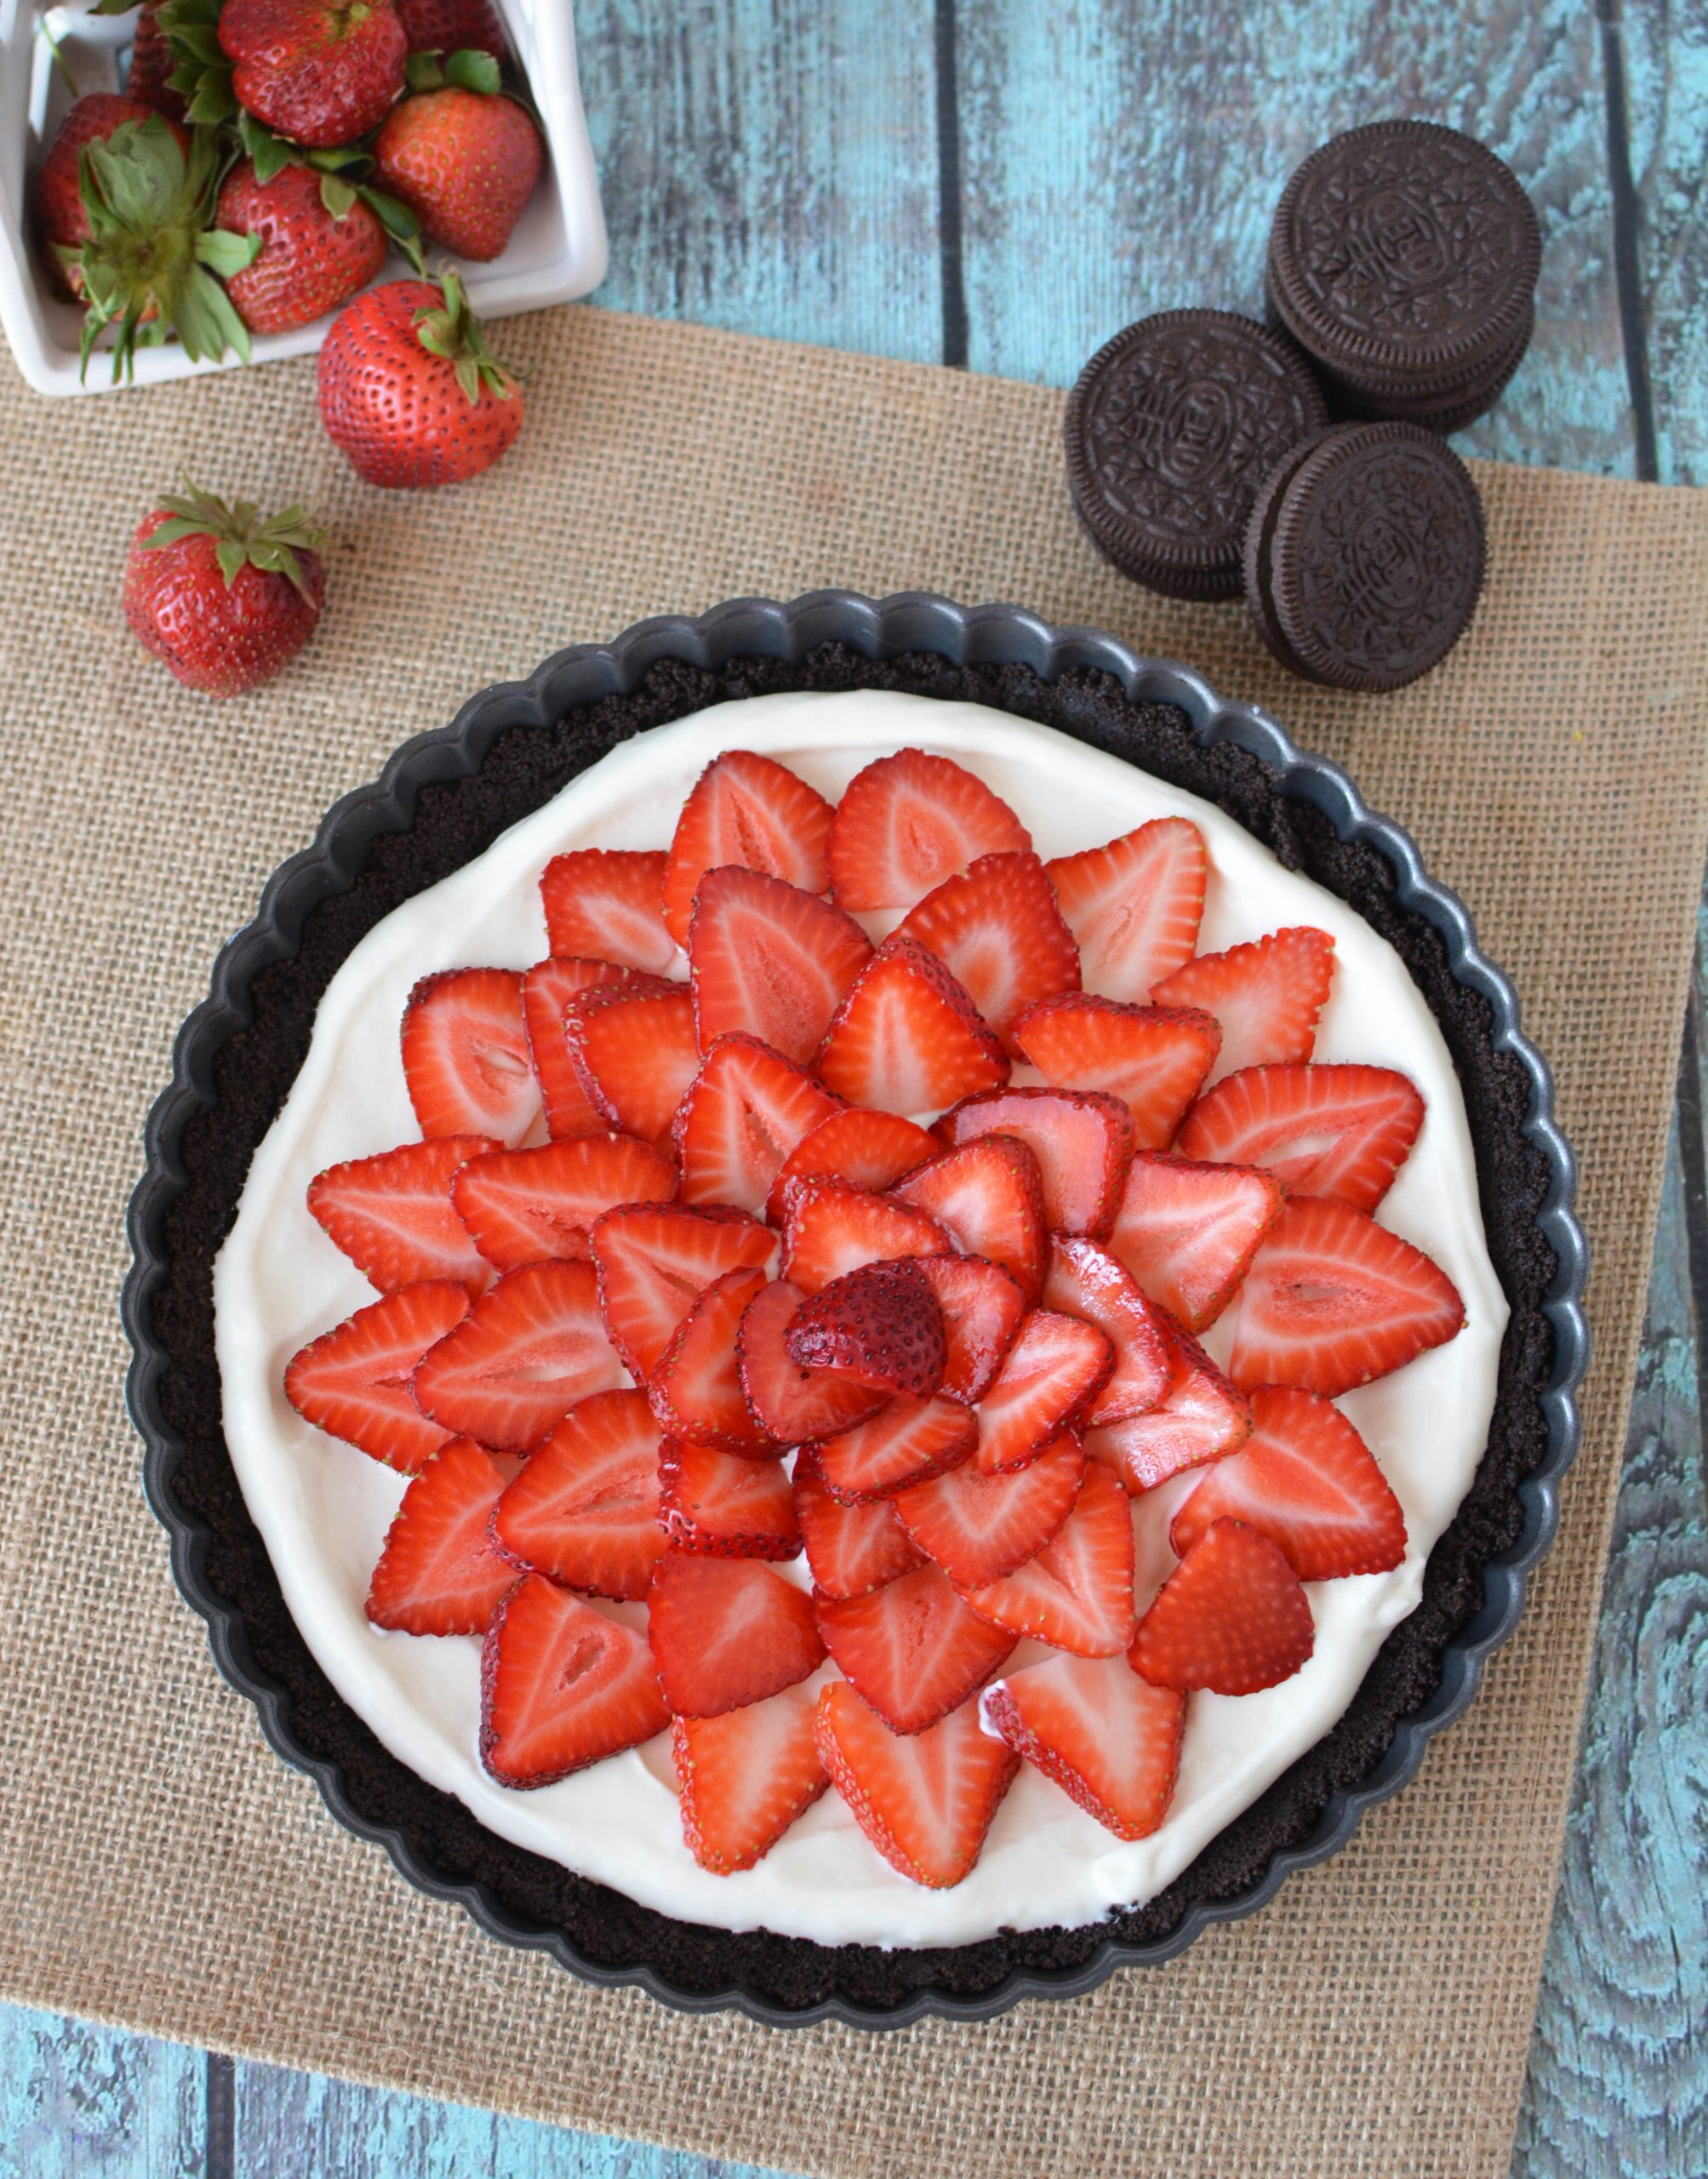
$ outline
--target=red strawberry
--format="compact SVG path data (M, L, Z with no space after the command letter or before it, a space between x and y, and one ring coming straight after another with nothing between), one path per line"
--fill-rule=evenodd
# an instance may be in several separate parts
M127 84L129 97L182 123L187 118L184 95L172 86L170 78L179 63L160 19L166 0L143 0L136 18Z
M323 192L327 178L306 165L289 163L263 184L250 160L238 163L220 188L214 226L237 235L257 234L262 238L260 253L247 268L227 277L226 289L239 316L254 334L289 332L337 309L377 274L388 252L387 235L376 214L360 197L351 197L339 213L328 209Z
M383 1293L424 1279L458 1279L475 1295L490 1284L490 1274L451 1204L451 1178L466 1159L498 1147L488 1136L474 1135L437 1137L328 1168L308 1183L307 1208L334 1244Z
M1330 1398L1398 1369L1423 1352L1453 1338L1465 1322L1464 1306L1454 1284L1428 1256L1360 1211L1328 1200L1300 1196L1289 1200L1252 1262L1242 1290L1227 1375L1243 1388L1263 1383L1293 1384Z
M538 1116L541 1105L522 1009L520 975L511 969L467 967L426 977L415 985L406 1008L402 1026L402 1060L410 1100L425 1136L483 1134L511 1148L520 1144Z
M1036 1156L1028 1144L1010 1135L984 1135L917 1169L893 1189L894 1198L938 1221L964 1254L998 1264L1014 1278L1027 1301L1037 1299L1047 1265L1049 1245L1041 1175Z
M473 1307L466 1318L421 1358L411 1381L414 1398L424 1414L494 1449L523 1450L537 1443L579 1400L620 1382L621 1369L600 1320L593 1267L587 1262L537 1262L505 1274Z
M1365 1442L1351 1421L1327 1399L1293 1388L1264 1386L1251 1395L1254 1427L1245 1444L1202 1480L1176 1512L1168 1536L1174 1551L1183 1556L1213 1523L1228 1516L1248 1523L1278 1544L1302 1581L1313 1581L1389 1570L1401 1564L1408 1542L1403 1511Z
M1038 856L1026 850L981 856L968 868L948 878L910 912L900 930L936 956L966 991L980 1016L1015 1050L1012 1032L1015 1020L1034 1003L1079 987L1078 949L1058 909L1054 892Z
M763 1269L736 1269L714 1280L694 1301L650 1375L648 1390L654 1414L668 1434L764 1458L776 1450L749 1409L742 1393L738 1368L737 1335L747 1307L768 1282Z
M1256 1064L1309 1061L1319 1015L1328 996L1335 958L1333 937L1311 926L1287 928L1220 953L1198 957L1153 987L1152 998L1159 1006L1200 1009L1215 1017L1223 1039L1214 1079Z
M822 1690L815 1715L819 1749L830 1776L871 1844L900 1873L922 1885L946 1889L962 1881L977 1861L989 1825L1018 1767L1018 1759L1004 1744L980 1730L977 1704L970 1701L926 1732L909 1736L894 1735L846 1683L832 1683Z
M534 1574L519 1580L493 1617L482 1658L481 1758L485 1769L500 1784L519 1788L541 1787L654 1736L670 1724L646 1639L594 1606Z
M922 1732L955 1709L1002 1666L1014 1649L1014 1638L992 1628L963 1603L938 1566L923 1565L864 1596L848 1600L820 1597L815 1606L820 1633L833 1660L863 1700L898 1734Z
M975 1589L1012 1572L1042 1549L1066 1519L1076 1502L1086 1462L1083 1450L1073 1433L1065 1432L1023 1471L988 1476L974 1461L904 1490L893 1501L901 1524L919 1549L940 1566L959 1590Z
M914 1259L866 1264L825 1286L802 1304L785 1334L785 1349L801 1369L832 1371L875 1392L927 1398L938 1389L945 1370L945 1330L942 1312L933 1285L920 1273Z
M826 1182L803 1182L795 1187L784 1230L784 1275L808 1295L864 1264L942 1251L950 1245L950 1236L934 1219L904 1204L863 1191Z
M466 260L487 263L500 255L537 184L545 162L540 132L523 106L500 92L454 83L406 98L388 113L374 146L376 182L413 212L428 237Z
M471 1438L463 1436L445 1443L412 1478L389 1530L367 1597L366 1616L375 1626L425 1635L484 1633L498 1604L517 1579L517 1568L494 1547L488 1533L492 1508L508 1480L506 1467Z
M825 1490L812 1450L805 1449L797 1456L792 1480L797 1515L815 1587L824 1596L843 1599L864 1595L923 1563L923 1557L899 1519L894 1499L847 1505Z
M414 1473L454 1433L423 1415L410 1395L410 1378L420 1360L468 1313L468 1290L457 1281L431 1280L405 1286L361 1310L298 1352L286 1369L283 1382L287 1399L305 1420L404 1473Z
M968 1404L980 1400L994 1381L1026 1312L1025 1295L1014 1277L998 1265L976 1257L945 1255L912 1260L937 1296L945 1324L945 1358L940 1391Z
M1366 1213L1376 1209L1412 1147L1424 1117L1424 1101L1406 1077L1392 1070L1368 1066L1296 1064L1248 1067L1225 1078L1188 1113L1178 1147L1183 1156L1222 1164L1262 1167L1290 1192L1335 1198Z
M191 485L182 495L163 495L134 532L123 577L123 607L133 634L186 685L218 698L244 694L272 679L307 642L317 626L325 590L318 550L324 535L300 506L263 521L248 502L232 506Z
M1124 1658L1063 1655L1029 1667L986 1688L980 1700L984 1724L1117 1837L1132 1841L1157 1831L1166 1816L1174 1792L1185 1725L1185 1696L1174 1690L1154 1687L1138 1675Z
M793 1444L834 1434L880 1407L883 1397L841 1375L801 1369L786 1353L786 1332L804 1296L790 1283L774 1279L749 1305L737 1336L738 1371L747 1406L768 1436L779 1444Z
M757 1461L712 1446L666 1438L660 1457L660 1519L666 1539L673 1547L725 1556L787 1560L797 1556L803 1546L791 1480L777 1461Z
M546 1258L589 1260L591 1225L605 1211L619 1204L672 1199L677 1179L670 1161L645 1144L621 1135L600 1135L552 1142L533 1149L490 1151L460 1166L450 1187L455 1210L483 1256L502 1273Z
M973 1412L959 1403L940 1395L924 1402L898 1395L868 1419L820 1442L814 1450L818 1473L826 1490L841 1502L856 1504L888 1496L951 1467L968 1456L977 1443L979 1424Z
M1270 1175L1239 1165L1196 1164L1180 1158L1140 1152L1133 1161L1108 1245L1147 1294L1193 1333L1201 1332L1223 1312L1245 1275L1257 1248L1282 1212L1283 1192Z
M1026 1010L1014 1027L1016 1047L1053 1087L1105 1093L1121 1099L1133 1117L1134 1145L1141 1150L1167 1147L1217 1058L1221 1032L1213 1016L1195 1009L1130 1005L1082 993L1070 993L1044 1000Z
M569 1000L563 1013L564 1041L583 1093L612 1127L664 1149L669 1147L676 1112L699 1069L700 1054L694 1034L692 1000L685 986L635 977L622 984L593 987Z
M624 981L628 972L609 962L579 957L554 957L536 964L522 978L522 1001L528 1049L543 1098L549 1135L557 1140L605 1133L608 1124L587 1100L574 1069L563 1034L564 1013L569 1000L583 989Z
M1162 1400L1146 1412L1085 1432L1088 1455L1109 1468L1134 1496L1153 1488L1179 1472L1218 1460L1237 1450L1251 1431L1251 1408L1246 1396L1231 1386L1190 1335L1172 1324L1165 1328L1172 1371Z
M881 910L907 910L946 878L986 854L1031 850L1031 838L1013 811L974 775L948 758L910 747L869 764L851 782L837 808L830 831L828 854L832 895L851 914Z
M973 1092L1006 1082L1009 1066L1000 1041L980 1016L967 993L934 955L899 933L878 949L852 984L835 1015L817 1058L817 1069L826 1086L851 1102L906 1113L934 1112Z
M708 871L733 865L773 877L812 895L829 890L827 845L832 815L831 806L799 776L773 758L743 750L730 750L707 766L683 804L670 849L663 889L665 919L677 943L686 948L696 888Z
M939 1134L952 1148L994 1133L1011 1135L1027 1144L1037 1159L1046 1221L1052 1232L1101 1237L1109 1232L1133 1152L1134 1123L1121 1100L1095 1093L1037 1088L991 1090L963 1100L937 1123Z
M1043 1296L1046 1307L1097 1324L1106 1335L1117 1356L1111 1374L1082 1410L1087 1425L1105 1424L1142 1414L1155 1407L1166 1393L1173 1371L1168 1331L1160 1314L1120 1262L1090 1241L1057 1237Z
M677 1719L672 1724L672 1741L685 1840L699 1865L716 1873L729 1873L754 1866L825 1788L830 1780L817 1749L814 1701L806 1695L787 1690L756 1705L709 1719Z
M1095 1464L1086 1467L1073 1510L1041 1550L1008 1576L963 1593L972 1608L1000 1627L1088 1656L1114 1655L1126 1650L1134 1634L1134 1543L1129 1500L1117 1478Z
M397 11L405 32L409 51L449 54L466 50L483 50L502 63L508 55L505 37L492 0L396 0Z
M860 1107L836 1108L797 1144L779 1168L766 1210L773 1220L780 1220L787 1212L790 1183L798 1180L830 1178L860 1189L880 1192L939 1152L940 1146L929 1133L900 1115Z
M608 1336L626 1364L637 1380L649 1377L697 1296L726 1272L767 1266L775 1243L768 1230L738 1211L719 1206L622 1206L603 1215L590 1231L590 1250L597 1271L600 1305Z
M533 1452L498 1501L491 1521L494 1541L511 1560L566 1586L613 1599L643 1599L665 1540L659 1522L660 1434L643 1393L626 1389L596 1393L574 1407Z
M80 153L91 142L105 142L128 123L146 123L156 117L157 106L139 94L92 94L77 98L68 110L37 174L34 195L36 220L48 268L57 292L82 293L81 267L66 268L57 251L79 249L90 237L90 220L81 192ZM188 132L173 123L171 128L181 148L188 152Z
M275 132L307 147L328 148L351 144L377 126L404 86L405 34L391 0L369 0L357 7L342 0L226 0L218 21L219 44L234 65L231 87L240 105Z
M1291 1565L1274 1542L1242 1520L1221 1518L1205 1529L1165 1582L1139 1627L1128 1656L1134 1669L1155 1685L1185 1690L1200 1689L1232 1696L1254 1692L1289 1678L1308 1661L1314 1649L1314 1627L1309 1599Z
M707 872L696 889L687 947L691 968L694 1014L701 1049L709 1052L715 1040L732 1032L750 1032L791 1061L812 1061L845 995L871 954L871 943L856 924L832 904L779 879L734 865Z
M1082 987L1088 992L1142 1005L1154 986L1192 958L1204 901L1208 862L1202 835L1189 820L1176 817L1152 821L1102 847L1055 859L1046 865L1065 918L1081 949Z
M763 1701L806 1678L822 1662L825 1653L808 1596L760 1560L723 1558L671 1550L665 1552L654 1570L649 1600L649 1633L660 1683L671 1711L680 1717L713 1717Z
M733 1032L715 1041L679 1106L673 1125L674 1146L682 1170L682 1198L687 1203L719 1202L763 1215L779 1172L797 1145L839 1108L809 1074L753 1036Z
M552 955L584 955L661 976L671 969L677 950L662 918L661 903L665 858L661 852L585 849L557 855L547 864L540 882L549 942Z
M987 1475L1023 1467L1040 1456L1102 1386L1115 1365L1114 1350L1107 1336L1096 1325L1044 1310L1033 1310L1024 1321L998 1374L978 1407L978 1465Z

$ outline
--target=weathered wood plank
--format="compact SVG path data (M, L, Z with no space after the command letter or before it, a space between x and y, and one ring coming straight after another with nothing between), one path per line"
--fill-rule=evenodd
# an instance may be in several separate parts
M1700 0L1625 0L1622 17L1632 170L1640 210L1638 243L1641 304L1647 332L1659 478L1665 482L1708 483L1708 7Z
M36 2010L0 2007L0 2179L85 2179L96 2171L116 2179L199 2179L203 2170L201 2055L151 2038L129 2035Z

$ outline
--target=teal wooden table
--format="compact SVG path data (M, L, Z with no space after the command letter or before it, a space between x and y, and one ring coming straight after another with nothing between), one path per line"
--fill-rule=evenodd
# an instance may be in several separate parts
M1281 182L1301 155L1336 129L1395 111L1445 120L1493 144L1535 195L1548 246L1535 346L1499 409L1457 442L1468 452L1664 481L1708 483L1708 0L576 0L583 76L611 226L612 267L602 304L1065 386L1093 349L1132 317L1182 304L1258 308L1263 234ZM1590 1707L1512 2169L1516 2179L1688 2179L1708 2171L1708 1534L1705 1532L1705 1326L1708 1288L1702 1017L1708 1003L1708 920L1704 923ZM0 2176L26 2179L705 2179L734 2168L225 2060L37 2013L0 2010Z

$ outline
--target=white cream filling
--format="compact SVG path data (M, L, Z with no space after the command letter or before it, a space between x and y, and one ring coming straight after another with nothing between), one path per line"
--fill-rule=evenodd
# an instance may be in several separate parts
M1463 1099L1442 1035L1401 959L1349 906L1280 863L1218 809L1052 730L981 707L861 690L729 702L622 746L452 877L392 912L355 948L328 987L301 1073L253 1163L233 1230L215 1265L217 1342L231 1456L297 1624L332 1684L402 1762L465 1803L493 1832L675 1916L711 1925L905 1947L976 1941L1002 1929L1080 1924L1153 1896L1340 1718L1385 1636L1418 1603L1425 1557L1466 1492L1487 1438L1506 1306L1486 1253ZM1397 1067L1427 1102L1422 1133L1378 1215L1439 1262L1464 1296L1467 1323L1453 1341L1340 1403L1371 1445L1404 1507L1410 1547L1394 1572L1310 1586L1317 1650L1305 1668L1278 1687L1247 1697L1191 1696L1179 1785L1167 1822L1142 1842L1122 1844L1030 1766L1022 1766L968 1878L946 1892L917 1888L882 1862L832 1790L751 1871L722 1878L699 1869L683 1843L666 1736L536 1792L496 1786L477 1761L479 1641L380 1634L365 1620L363 1599L404 1479L300 1420L281 1390L285 1363L303 1343L375 1296L306 1213L306 1184L324 1167L416 1137L398 1057L397 1028L408 991L423 975L469 963L525 968L546 951L536 881L551 855L580 847L662 848L703 765L728 746L773 753L832 798L871 758L912 744L954 757L1013 804L1046 857L1096 845L1156 815L1184 814L1203 829L1213 865L1200 948L1213 952L1283 925L1312 923L1334 935L1338 965L1315 1056ZM1135 1503L1140 1606L1169 1568L1168 1520L1197 1478L1187 1474ZM1205 1342L1225 1359L1232 1313Z

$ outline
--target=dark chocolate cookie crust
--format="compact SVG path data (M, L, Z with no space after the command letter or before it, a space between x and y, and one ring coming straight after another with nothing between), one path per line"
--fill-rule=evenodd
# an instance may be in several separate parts
M1132 704L1111 677L1077 671L1046 684L1024 666L961 669L929 653L875 663L840 645L825 645L798 663L738 660L717 671L661 663L632 696L608 698L542 729L517 727L499 736L478 772L422 789L411 828L377 838L354 884L309 914L298 952L254 979L253 1023L227 1041L214 1063L215 1103L191 1118L181 1141L186 1185L166 1215L168 1277L153 1301L153 1330L169 1357L159 1403L184 1449L169 1487L186 1513L208 1525L207 1581L241 1613L255 1666L284 1690L290 1731L311 1756L337 1766L351 1806L371 1824L406 1832L420 1862L448 1886L481 1885L514 1921L563 1933L588 1961L618 1974L647 1965L679 1993L713 1996L738 1985L785 2008L806 2008L829 1996L883 2012L923 1989L976 1999L1017 1970L1074 1971L1111 1936L1140 1943L1167 1937L1196 1902L1232 1900L1260 1882L1276 1853L1308 1840L1335 1793L1364 1778L1440 1682L1443 1650L1480 1610L1485 1563L1517 1541L1524 1520L1517 1487L1545 1456L1548 1432L1539 1395L1553 1364L1553 1334L1541 1310L1557 1262L1536 1222L1549 1185L1545 1161L1523 1135L1530 1084L1517 1059L1493 1051L1488 1002L1454 981L1440 935L1397 904L1391 866L1370 847L1340 841L1322 812L1276 790L1271 768L1232 744L1203 748L1173 706ZM1458 1070L1479 1153L1479 1185L1490 1253L1511 1307L1488 1444L1466 1501L1430 1557L1420 1608L1389 1637L1340 1722L1154 1900L1098 1924L1006 1935L955 1948L899 1952L700 1927L668 1918L500 1839L392 1757L326 1680L292 1621L226 1451L213 1334L212 1263L230 1228L249 1164L302 1064L323 988L355 943L390 911L466 862L621 741L717 702L791 689L858 687L990 704L1116 753L1221 807L1292 867L1345 899L1396 946L1440 1024Z

